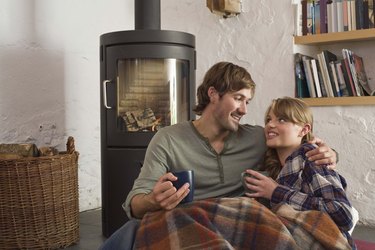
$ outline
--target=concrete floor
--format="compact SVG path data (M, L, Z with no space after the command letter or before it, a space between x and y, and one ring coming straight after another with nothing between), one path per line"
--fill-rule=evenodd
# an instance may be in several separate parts
M95 210L91 210L80 213L80 241L76 244L64 249L73 250L91 250L98 249L103 242L107 239L102 235L101 226L101 212L100 208ZM371 228L359 225L357 225L353 233L353 238L356 239L368 241L375 243L375 228Z
M97 250L101 244L107 239L102 235L101 220L101 209L92 210L86 211L80 213L80 239L78 243L64 249L73 250Z

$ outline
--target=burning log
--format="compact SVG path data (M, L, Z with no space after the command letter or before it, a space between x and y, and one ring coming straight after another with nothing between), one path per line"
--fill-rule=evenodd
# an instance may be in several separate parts
M146 108L144 109L143 109L131 111L126 112L122 114L122 117L126 125L127 131L135 132L136 131L156 131L158 127L161 123L161 119L155 117L154 113L151 108Z

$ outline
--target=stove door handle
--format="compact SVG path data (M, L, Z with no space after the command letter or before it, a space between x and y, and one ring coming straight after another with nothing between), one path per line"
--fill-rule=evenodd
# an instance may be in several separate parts
M108 106L107 97L107 84L111 82L110 80L104 80L103 83L103 100L105 108L110 109L112 109L112 107Z

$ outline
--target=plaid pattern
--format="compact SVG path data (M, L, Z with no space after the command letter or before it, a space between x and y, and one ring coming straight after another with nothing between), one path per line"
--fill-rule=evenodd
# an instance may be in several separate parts
M281 204L273 209L273 210L286 226L299 247L302 249L318 250L319 249L356 249L356 246L352 247L329 216L325 212L312 210L304 211L299 211L295 210L290 206L286 204ZM339 240L335 240L337 236Z
M348 231L353 227L353 218L351 205L345 193L346 183L345 179L336 172L325 167L317 166L312 162L307 160L305 153L310 150L317 147L311 144L303 144L301 147L288 157L285 164L276 180L280 184L275 190L272 195L271 202L271 207L281 203L286 203L290 205L295 209L300 211L315 210L326 212L337 225L348 240L353 245L351 237Z
M274 213L253 199L245 197L237 198L219 198L197 201L182 205L170 211L159 211L147 213L142 220L136 236L135 249L263 249L350 249L349 245L332 220L324 213L316 211L296 211L286 204L277 207Z

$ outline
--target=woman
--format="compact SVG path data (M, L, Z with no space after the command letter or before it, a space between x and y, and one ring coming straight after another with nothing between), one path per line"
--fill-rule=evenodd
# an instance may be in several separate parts
M345 193L346 183L345 179L336 172L325 167L318 167L304 155L309 150L316 147L316 145L308 143L313 137L312 131L313 125L313 116L309 107L302 100L288 97L273 100L266 112L265 119L265 135L268 148L265 159L264 170L268 171L269 178L253 170L246 170L246 172L254 177L246 177L246 187L254 192L245 195L255 198L265 198L269 200L271 207L281 203L287 203L295 209L300 211L311 210L316 210L323 211L329 214L332 219L354 248L349 231L353 225L353 217L351 205Z

